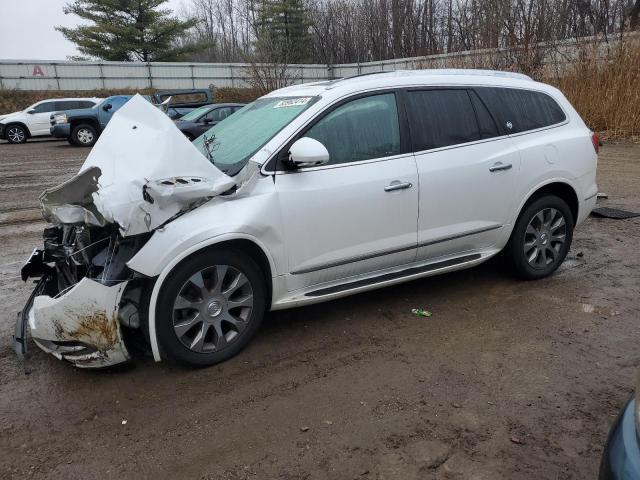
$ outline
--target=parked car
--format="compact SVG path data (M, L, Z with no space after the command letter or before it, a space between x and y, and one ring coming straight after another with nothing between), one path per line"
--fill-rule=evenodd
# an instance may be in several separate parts
M173 120L177 120L181 118L188 113L189 113L196 109L196 107L174 107L168 106L166 114Z
M176 121L176 125L181 132L192 141L203 133L244 106L244 104L223 103L204 106L194 110Z
M636 388L636 393L629 398L612 427L608 437L602 457L600 468L599 480L635 480L640 479L640 388Z
M54 112L50 117L50 134L57 138L66 138L71 145L88 147L93 146L110 120L114 113L122 107L133 96L129 95L115 95L108 98L94 108ZM158 92L150 96L142 97L159 106L170 115L170 111L175 113L177 108L195 108L203 104L202 102L209 102L213 99L210 90L194 90L178 90Z
M45 100L35 103L22 111L4 115L0 119L0 139L4 139L11 143L25 143L29 138L42 137L50 136L49 119L52 111L82 108L91 108L102 100L98 98L63 98Z
M16 349L24 351L26 324L37 346L80 367L101 367L129 360L128 336L137 331L149 341L153 356L201 366L221 362L237 354L258 331L265 312L321 302L409 280L472 267L505 250L505 259L518 277L530 280L548 277L560 266L569 250L574 228L587 217L596 201L597 138L559 90L517 74L486 71L438 70L384 73L334 81L292 86L271 92L211 128L191 144L168 118L138 96L127 103L115 116L76 177L41 195L42 210L53 225L45 230L44 249L35 250L22 271L23 279L40 278L16 325Z
M96 105L91 108L82 108L56 112L50 115L49 121L50 125L50 133L53 137L60 138L66 138L71 145L88 147L93 146L115 112L119 110L132 96L128 95L115 95L104 99L101 103Z

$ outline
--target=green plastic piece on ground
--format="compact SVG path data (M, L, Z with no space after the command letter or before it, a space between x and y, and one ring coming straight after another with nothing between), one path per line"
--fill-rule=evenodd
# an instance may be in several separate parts
M410 311L414 314L414 315L424 317L430 317L432 316L432 312L426 310L415 308Z

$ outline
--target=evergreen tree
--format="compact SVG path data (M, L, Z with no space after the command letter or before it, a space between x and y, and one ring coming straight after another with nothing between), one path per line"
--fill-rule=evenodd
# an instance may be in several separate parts
M305 63L309 58L310 33L309 33L310 23L302 0L262 0L257 6L256 39L256 53L262 57L262 61L284 63Z
M200 49L200 45L188 44L180 45L180 41L189 29L194 26L195 20L184 21L172 16L169 9L159 7L168 0L74 0L64 7L64 14L74 14L92 23L72 28L56 27L67 39L76 44L82 54L105 60L120 61L176 61Z

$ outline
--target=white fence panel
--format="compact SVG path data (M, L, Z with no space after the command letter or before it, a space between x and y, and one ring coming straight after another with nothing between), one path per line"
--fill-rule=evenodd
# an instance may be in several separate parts
M212 85L216 87L247 87L251 78L250 65L239 63L208 63L160 62L152 63L130 62L77 62L63 61L57 62L33 60L15 61L0 61L0 87L24 90L65 90L122 89L126 88L141 89L150 87L163 89L184 88L207 88ZM288 65L286 73L292 83L298 83L346 77L363 74L404 69L425 68L444 68L451 65L470 68L478 66L496 65L500 68L501 63L496 61L502 55L513 53L503 49L470 51L356 64L323 65L319 64ZM592 47L602 54L617 44L617 38L611 37L607 43L596 37L561 41L553 45L543 44L536 45L544 54L544 64L561 66L577 59L581 47ZM640 33L625 34L639 40Z

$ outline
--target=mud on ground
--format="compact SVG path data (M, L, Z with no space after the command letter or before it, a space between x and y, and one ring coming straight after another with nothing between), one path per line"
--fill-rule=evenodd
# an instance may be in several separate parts
M225 364L202 370L190 370L141 358L128 368L105 372L83 372L33 349L25 368L15 357L10 342L15 316L31 290L17 276L22 262L39 240L42 224L38 220L37 197L42 189L74 174L88 151L59 142L31 142L23 146L0 145L0 285L3 307L0 316L0 478L101 479L120 478L287 479L595 479L606 432L632 388L640 357L640 219L618 221L590 218L577 230L569 257L557 274L546 280L522 283L507 276L496 260L475 269L413 282L320 305L270 314L260 334L244 352ZM640 211L640 146L607 144L602 150L598 178L600 190L611 195L606 204ZM410 312L415 306L433 311L432 318L415 317Z

